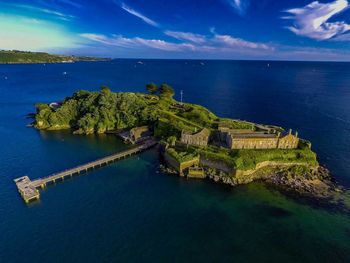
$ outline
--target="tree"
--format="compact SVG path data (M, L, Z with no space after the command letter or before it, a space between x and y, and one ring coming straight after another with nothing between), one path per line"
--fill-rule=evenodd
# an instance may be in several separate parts
M175 136L171 136L169 137L168 137L167 141L171 146L175 146L177 139Z
M172 87L165 83L163 84L162 84L160 88L160 92L161 96L168 97L173 97L175 93Z
M155 94L158 90L158 88L156 84L152 82L152 83L147 84L146 87L147 91L152 94Z
M110 93L112 91L108 88L110 87L105 86L101 86L101 88L100 88L102 93L106 95Z

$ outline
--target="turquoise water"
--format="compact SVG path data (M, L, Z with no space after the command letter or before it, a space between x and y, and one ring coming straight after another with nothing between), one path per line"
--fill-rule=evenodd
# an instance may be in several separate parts
M127 147L112 135L73 136L68 132L41 132L25 127L29 121L25 114L32 112L34 103L56 101L78 89L96 90L102 85L109 85L113 91L143 91L144 84L151 81L170 83L177 91L184 90L184 101L203 104L219 115L290 127L298 130L301 136L311 140L321 162L329 168L337 180L348 189L350 185L350 63L322 63L270 62L269 69L265 62L214 61L179 61L150 60L141 65L132 60L118 60L109 62L42 65L0 65L0 262L189 262L350 262L350 210L335 204L324 204L287 195L260 183L234 188L205 181L184 179L160 173L157 151L152 150L50 187L41 193L41 200L28 206L24 205L12 180L25 174L33 178L45 176L51 173L122 150Z

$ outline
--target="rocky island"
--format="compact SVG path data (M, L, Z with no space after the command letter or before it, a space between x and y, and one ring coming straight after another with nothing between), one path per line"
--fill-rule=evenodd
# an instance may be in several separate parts
M273 185L305 195L323 198L328 197L330 192L334 192L338 190L327 170L318 163L316 155L312 150L310 142L299 137L298 133L290 130L286 132L283 128L271 125L264 125L235 119L221 118L202 106L188 103L179 102L173 99L174 91L169 85L164 84L159 87L152 82L146 86L149 93L113 92L104 85L99 92L79 91L59 102L48 104L36 104L34 127L38 129L52 130L71 129L74 134L109 133L117 134L126 141L136 144L152 136L159 141L159 151L164 164L163 170L190 178L209 178L215 181L235 186L261 180Z
M56 55L50 54L43 52L31 52L27 51L7 50L0 50L0 64L24 64L47 63L71 63L81 61L103 61L109 59L83 56L72 56Z

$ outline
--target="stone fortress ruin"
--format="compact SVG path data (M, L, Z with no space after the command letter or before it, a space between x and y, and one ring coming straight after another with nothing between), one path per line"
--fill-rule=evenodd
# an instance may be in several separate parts
M260 127L257 129L253 125L251 129L233 129L222 124L219 124L214 141L216 140L215 143L230 149L294 149L298 148L299 142L298 133L292 134L291 129L288 134L283 134L277 130L264 127ZM182 130L181 139L181 143L190 145L207 146L211 136L211 132L207 129L200 130L202 131L191 133Z

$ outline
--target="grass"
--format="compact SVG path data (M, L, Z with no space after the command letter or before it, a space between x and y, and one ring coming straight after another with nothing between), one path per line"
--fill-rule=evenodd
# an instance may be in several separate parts
M251 130L254 125L254 124L249 122L236 120L225 118L220 118L220 122L224 124L225 124L226 127L232 129L247 129Z
M169 155L175 159L180 163L192 160L197 157L198 157L198 154L196 152L186 151L178 151L174 148L168 148L166 151Z

